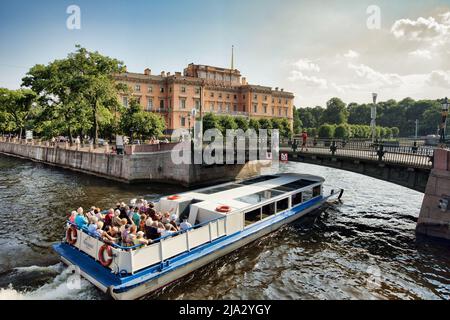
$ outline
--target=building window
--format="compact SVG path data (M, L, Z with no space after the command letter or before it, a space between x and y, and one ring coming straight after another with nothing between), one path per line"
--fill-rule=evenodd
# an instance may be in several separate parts
M243 97L244 100L245 98L245 94L244 93L242 97Z
M185 127L186 123L186 121L185 117L181 117L181 126L184 127Z
M226 96L226 99L230 99L230 95L228 93Z
M153 106L153 100L152 98L148 98L147 103L147 110L152 110Z
M152 93L153 91L153 90L152 86L148 86L147 91L149 92L147 93Z
M275 109L276 108L272 107L272 115L276 114L275 113Z
M160 109L164 109L164 100L160 100Z
M181 92L184 93L186 92L186 87L182 86L181 88Z
M285 109L285 117L288 117L288 111L289 110Z
M281 98L279 98L278 101L279 104L281 104Z
M264 96L264 101L267 101L267 95Z
M219 102L218 105L218 111L221 112L222 110L222 103Z
M214 97L214 92L211 92L210 95L210 97Z
M136 84L134 89L135 89L136 92L140 92L141 91L141 87L140 84Z
M257 100L258 97L256 93L254 96L254 100Z
M287 106L288 104L288 100L286 98L285 103Z
M264 112L266 115L267 111L267 107L265 104L263 108L264 108Z
M281 116L281 108L279 108L278 111L278 115Z
M222 98L222 93L219 93L219 98Z
M230 112L230 105L228 102L226 105L226 112Z
M273 99L272 97L272 103L276 102L275 101L274 97Z
M257 104L254 104L253 109L255 114L256 112L257 114L258 109L257 111Z
M124 96L122 99L122 102L124 107L128 107L128 97Z
M195 99L194 101L195 109L199 110L200 108L200 100Z
M237 95L234 95L234 100L237 100Z
M237 112L237 105L235 104L234 103L233 108L234 112Z
M180 99L180 109L185 109L186 107L186 99Z
M200 89L198 86L195 90L196 95L197 94L200 94Z
M164 93L164 87L160 87L160 92L163 93Z
M213 111L214 109L214 102L210 102L210 110Z

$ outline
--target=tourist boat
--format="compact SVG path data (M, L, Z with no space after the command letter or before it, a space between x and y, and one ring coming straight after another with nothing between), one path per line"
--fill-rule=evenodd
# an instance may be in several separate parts
M330 192L324 196L323 184L324 178L317 176L288 173L289 174L266 175L251 179L227 183L175 195L163 197L154 203L157 211L170 211L176 213L180 220L186 219L194 227L154 240L152 244L129 247L108 244L85 231L67 223L66 240L53 246L65 264L75 266L82 276L106 293L117 299L136 299L166 286L221 257L254 241L307 214L328 202L340 199L343 193L342 189Z

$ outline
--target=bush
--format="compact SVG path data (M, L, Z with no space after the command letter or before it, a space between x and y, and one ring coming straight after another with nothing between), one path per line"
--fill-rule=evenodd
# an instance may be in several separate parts
M334 126L328 124L324 124L319 127L318 134L320 138L333 138L335 129Z
M341 124L337 126L335 130L334 135L335 138L346 139L350 137L351 133L349 125Z

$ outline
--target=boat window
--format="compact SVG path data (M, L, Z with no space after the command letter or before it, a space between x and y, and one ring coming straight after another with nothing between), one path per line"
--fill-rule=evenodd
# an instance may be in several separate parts
M289 207L289 198L284 198L286 199L283 199L277 202L277 212L280 212L288 209Z
M262 207L262 219L263 219L271 215L275 214L275 203L271 203Z
M252 211L248 212L245 213L245 226L252 224L261 220L261 208L259 208Z
M321 193L321 187L320 185L313 188L313 197L319 196Z
M198 191L198 193L205 194L212 194L224 191L230 190L241 187L243 186L239 184L230 184L228 185L222 186L209 188L201 191Z
M303 201L307 201L311 199L312 197L312 189L306 189L308 190L304 190L303 193Z
M250 204L257 204L264 201L268 200L272 198L283 194L283 192L272 189L268 190L267 190L248 195L235 199L235 200Z
M314 181L303 179L286 184L282 185L283 187L287 188L291 188L294 190L299 189L316 183L319 181Z
M292 197L292 206L298 205L298 204L302 203L302 193L300 192L301 193L294 194Z
M240 184L247 185L255 184L261 182L267 181L272 179L279 178L276 176L266 175L268 176L263 176L247 180L240 182Z

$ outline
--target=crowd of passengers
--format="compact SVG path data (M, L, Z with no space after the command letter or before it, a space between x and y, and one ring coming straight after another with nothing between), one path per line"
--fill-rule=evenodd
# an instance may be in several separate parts
M132 200L130 206L127 205L123 202L117 203L115 209L111 208L106 213L102 212L100 208L92 207L90 211L86 212L81 207L71 213L69 220L79 228L84 230L108 243L112 243L127 247L138 245L146 245L151 243L156 239L170 235L176 232L186 230L193 226L185 220L180 223L177 215L168 211L164 212L157 212L153 203L141 199L139 200Z

